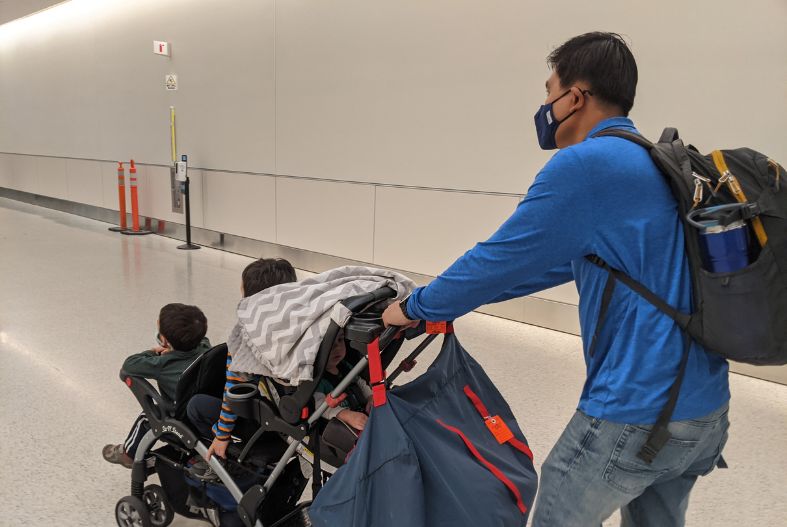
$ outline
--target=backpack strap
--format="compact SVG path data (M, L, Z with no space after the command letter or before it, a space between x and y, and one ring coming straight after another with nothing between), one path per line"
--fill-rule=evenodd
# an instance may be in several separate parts
M642 460L650 464L671 437L668 427L678 399L681 385L684 376L691 343L691 335L688 330L691 319L691 315L686 314L674 308L657 296L645 286L624 273L612 267L605 261L597 255L587 255L586 259L595 265L607 271L609 276L602 298L602 307L590 351L594 353L597 338L612 296L610 282L620 281L655 307L675 321L681 329L684 337L684 341L678 373L668 393L668 400L662 409L656 422L652 428L645 443L637 455Z
M598 339L602 327L607 315L616 283L616 279L612 274L608 274L607 280L603 292L595 330L588 352L589 357L593 357L595 354Z
M672 127L666 127L663 131L658 142L663 143L671 143L679 139L679 134L677 129Z
M725 180L731 193L739 203L748 203L748 200L740 184L729 169L723 154L720 150L714 150L711 154L714 163L721 176L719 183L719 187ZM752 226L760 245L764 247L767 243L768 238L761 220L757 217L752 217L751 222Z
M585 258L595 265L607 271L611 276L620 281L678 324L681 329L685 331L688 327L691 320L691 315L682 312L674 308L645 286L628 275L612 267L605 261L597 255L588 255Z
M645 443L638 452L637 457L650 464L672 436L668 429L676 405L678 400L680 389L685 374L691 342L691 338L688 332L684 331L683 348L678 373L669 390L667 402L660 413L658 418L651 430Z
M600 137L609 136L623 138L635 143L645 148L650 151L655 146L652 142L640 135L630 131L617 128L607 128L593 135L593 137Z

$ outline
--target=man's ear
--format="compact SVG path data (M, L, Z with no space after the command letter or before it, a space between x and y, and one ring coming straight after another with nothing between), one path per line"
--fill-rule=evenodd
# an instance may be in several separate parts
M167 339L162 333L160 336L163 346L163 347L172 349L172 347L168 340Z
M570 89L571 95L571 106L569 111L573 112L579 110L585 106L586 100L586 95L582 92L582 88L574 86Z

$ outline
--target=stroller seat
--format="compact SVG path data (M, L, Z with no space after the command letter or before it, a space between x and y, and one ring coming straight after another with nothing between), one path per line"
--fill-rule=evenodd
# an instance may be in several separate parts
M147 379L130 375L121 369L120 379L128 386L141 406L157 439L191 448L195 446L197 438L195 434L184 420L188 401L195 395L201 393L218 397L222 397L225 380L224 368L227 356L227 344L219 344L196 358L181 376L178 382L174 401L159 393Z

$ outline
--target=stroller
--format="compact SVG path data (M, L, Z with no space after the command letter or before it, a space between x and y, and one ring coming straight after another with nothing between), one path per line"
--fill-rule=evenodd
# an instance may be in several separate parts
M479 482L471 491L491 502L500 501L500 510L520 526L535 495L536 479L530 451L507 404L477 364L459 348L450 323L424 323L410 329L383 326L381 314L398 293L388 286L340 301L351 314L342 327L332 319L323 335L314 361L312 379L291 387L268 377L258 384L235 384L228 393L233 412L256 429L243 443L230 446L226 462L213 456L209 463L233 501L232 517L247 527L299 527L312 525L310 501L296 504L306 484L300 462L311 468L313 498L327 496L320 505L321 525L365 525L346 496L359 481L371 482L370 465L387 466L389 472L379 470L377 475L388 479L375 488L384 493L390 514L383 514L396 525L418 525L397 520L425 507L411 507L420 497L451 510L457 507L445 500L445 483L434 470L456 469L464 474L476 474ZM144 380L120 375L134 393L152 424L138 450L132 470L132 494L119 501L116 511L119 526L161 526L169 524L175 503L167 502L169 487L144 486L147 476L164 468L188 471L188 456L205 456L207 448L183 420L183 407L191 395L209 390L218 397L222 392L226 348L217 347L204 355L183 375L182 384L193 383L190 391L185 385L174 403L168 403ZM416 414L427 415L411 406L411 418L396 413L403 403L416 401L421 409L447 411L440 417L467 419L465 443L446 430L439 441L415 445L405 435L398 417L417 425ZM360 377L371 387L374 409L368 423L359 441L356 433L321 418L328 408L336 406ZM346 360L353 365L317 408L313 397L326 373L331 352L341 331L346 345ZM413 381L389 392L397 376L413 368L416 359L440 334L446 335L440 359L420 379L427 383ZM403 341L427 335L389 375L385 373L402 347ZM404 466L425 452L449 456L438 466ZM441 393L449 376L453 382L467 378L478 394L467 388L457 396L455 390ZM388 461L373 458L393 451L384 442L397 436L395 448L409 445L410 451L401 451ZM510 427L507 437L491 436L489 426L502 418ZM154 452L155 470L146 463L148 449L159 439L168 445ZM209 512L217 508L208 501L196 503L196 513L214 519ZM492 462L507 467L508 478L494 470L487 472ZM240 475L256 474L258 481L241 483ZM466 454L471 439L484 454L472 447L473 458ZM391 494L391 481L406 486ZM169 448L181 454L177 460L167 455ZM461 495L449 489L448 494L455 498ZM399 470L407 467L409 480Z
M313 466L313 494L317 493L324 480L340 467L353 447L356 436L339 427L327 425L319 418L359 376L365 378L377 393L383 369L393 360L403 341L395 338L398 328L390 328L384 334L380 315L397 292L387 286L373 292L345 299L341 302L353 314L343 329L347 352L346 361L356 364L321 406L315 409L313 395L326 370L329 354L342 328L332 321L320 346L314 366L313 380L292 388L266 379L274 394L272 398L261 397L256 384L236 384L229 392L233 412L257 429L244 442L230 444L225 462L213 455L209 464L220 480L220 486L233 502L233 507L222 506L215 488L191 475L191 461L205 457L207 448L186 420L186 405L191 397L201 392L221 398L224 387L227 344L216 346L198 358L183 374L178 384L175 401L168 401L145 379L120 373L120 378L130 388L149 420L151 429L139 445L132 468L131 494L120 499L116 506L116 521L122 527L164 527L172 522L175 512L188 517L205 519L216 525L224 525L229 512L249 527L285 527L308 526L308 502L296 504L306 485L298 457ZM145 485L147 478L157 472L163 485ZM378 341L380 353L366 357L368 346ZM163 447L151 451L157 441L164 443ZM257 480L252 485L247 481L252 474ZM401 367L389 380L405 369ZM427 347L429 339L418 350Z
M245 461L242 465L236 461L244 445L232 443L228 450L228 461L219 474L221 480L218 484L200 477L194 470L193 461L200 458L207 450L186 420L186 406L191 397L198 394L206 394L220 398L224 391L227 344L219 344L200 356L185 370L178 383L175 401L170 401L162 395L144 378L130 376L121 370L120 378L131 389L149 420L151 429L139 445L131 471L131 494L120 499L116 505L116 521L120 527L165 527L172 522L176 513L186 517L205 520L214 525L240 525L240 520L232 521L232 515L237 516L232 496L243 494L241 489L249 487L270 470L270 464L280 456L286 446L284 440L269 437L256 443L255 447L246 452ZM306 484L296 463L287 468L288 478L283 478L274 493L275 497L261 513L266 519L279 519L296 510L296 504ZM158 474L162 486L154 484L145 485L147 478L154 474ZM300 523L289 521L278 524L297 527ZM158 440L164 445L152 450ZM244 435L240 425L238 435Z

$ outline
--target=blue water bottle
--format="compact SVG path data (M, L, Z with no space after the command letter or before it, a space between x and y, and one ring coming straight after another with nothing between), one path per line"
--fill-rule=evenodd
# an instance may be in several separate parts
M699 230L699 242L704 269L714 273L730 273L747 267L750 263L750 241L747 223L741 219L735 220L727 223L723 220L737 210L743 208L746 204L732 204L711 207L693 211L687 216L688 222Z

